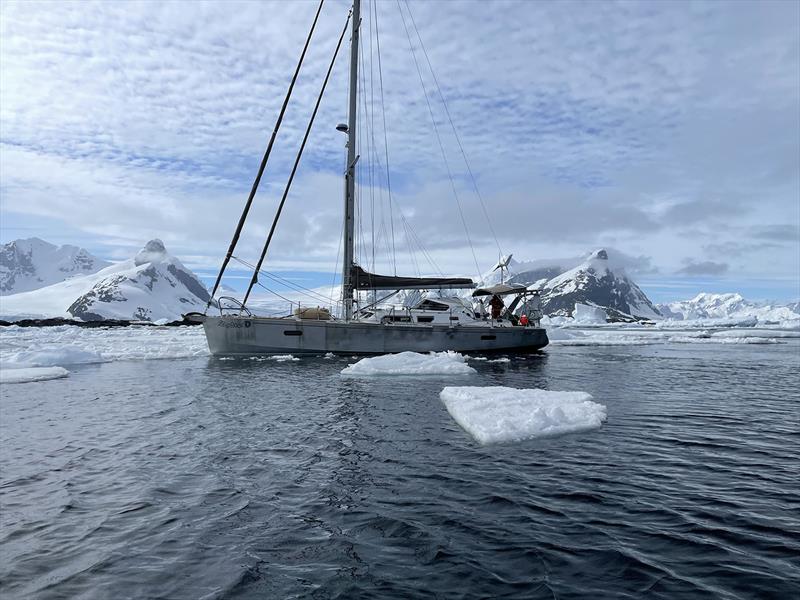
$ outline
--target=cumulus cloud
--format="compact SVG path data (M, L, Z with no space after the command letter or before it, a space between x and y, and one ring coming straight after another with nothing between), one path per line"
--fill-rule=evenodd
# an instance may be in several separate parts
M709 275L716 276L723 275L729 270L729 266L727 263L723 263L710 261L697 261L693 259L686 259L682 262L686 265L677 272L680 274L691 276Z
M597 245L620 247L633 258L629 268L650 274L727 264L713 252L726 245L781 241L770 260L744 253L729 271L796 278L800 147L800 66L797 3L591 4L508 2L497 12L468 1L401 4L409 26L412 12L492 221L489 227L412 26L412 46L422 71L418 75L396 3L364 3L361 113L359 257L385 269L474 272L470 241L483 268L497 259L494 230L504 250L524 259L577 255ZM63 229L82 231L90 240L71 240L107 252L122 243L130 253L150 237L159 237L198 268L218 265L248 191L316 6L312 3L205 2L132 3L87 2L75 3L5 2L0 5L0 122L0 212L40 219L45 240ZM344 119L347 104L346 53L341 53L268 260L274 267L331 270L339 250L344 139L333 127ZM327 2L242 242L241 256L252 260L260 248L348 8L346 0ZM394 205L388 204L376 50L373 37L376 9L380 27L387 130ZM421 75L430 96L433 122L419 80ZM695 261L682 264L675 247ZM434 123L442 138L443 158L434 132ZM4 228L4 241L20 234ZM398 264L390 259L393 236ZM421 239L432 262L416 245Z

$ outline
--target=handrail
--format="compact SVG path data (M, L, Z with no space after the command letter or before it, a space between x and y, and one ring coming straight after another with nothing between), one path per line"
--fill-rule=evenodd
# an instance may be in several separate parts
M242 302L235 298L231 297L224 296L217 299L217 301L221 316L224 316L224 311L238 311L239 315L246 314L246 316L251 317L253 316L251 312ZM223 306L223 300L227 300L236 305L232 307L227 307Z

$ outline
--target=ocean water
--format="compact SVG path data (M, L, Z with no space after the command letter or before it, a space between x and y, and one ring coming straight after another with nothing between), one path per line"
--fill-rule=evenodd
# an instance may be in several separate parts
M470 361L477 373L465 376L346 378L339 374L353 359L304 358L298 361L221 360L202 355L176 359L126 360L69 366L69 378L2 387L0 409L0 596L4 598L543 598L799 598L800 584L800 342L790 338L781 344L665 344L621 346L552 346L543 353L499 363ZM608 419L600 429L571 435L481 447L451 419L438 395L445 385L491 385L587 392L607 407Z

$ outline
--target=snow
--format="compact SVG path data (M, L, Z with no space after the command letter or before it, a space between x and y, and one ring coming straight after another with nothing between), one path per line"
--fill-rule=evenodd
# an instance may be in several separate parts
M200 280L176 258L168 253L160 240L151 240L134 258L109 266L94 273L79 276L32 291L0 297L0 318L13 321L28 317L40 318L44 317L83 318L88 314L108 319L166 321L180 320L182 313L204 309L207 292Z
M679 322L685 322L691 326L751 326L773 324L785 328L800 328L800 314L797 309L797 305L759 303L747 300L737 293L714 294L710 293L700 293L691 299L659 305L659 309L667 319L663 326L672 326Z
M458 353L449 351L425 354L407 351L397 354L384 355L361 359L356 363L350 365L341 371L341 375L354 377L371 376L402 375L424 376L433 375L467 375L476 373L475 369L466 364L466 358Z
M16 294L30 291L54 284L73 277L91 274L111 264L98 259L82 248L70 245L57 246L36 238L14 240L0 246L0 294Z
M503 443L584 431L599 428L606 419L606 406L593 402L591 394L575 391L548 391L540 389L522 389L497 386L493 387L445 387L439 395L450 414L459 425L481 444Z
M54 379L64 378L69 375L69 371L61 367L43 367L21 368L8 369L0 366L0 383L4 384L37 382Z

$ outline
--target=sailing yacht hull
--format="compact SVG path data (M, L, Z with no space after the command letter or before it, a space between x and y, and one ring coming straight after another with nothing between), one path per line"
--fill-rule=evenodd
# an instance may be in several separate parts
M205 318L203 323L210 351L213 355L310 354L336 353L347 354L382 354L406 351L426 352L450 350L462 352L529 352L539 350L549 343L544 328L524 327L511 327L387 324L381 323L302 320L260 317L223 316Z

